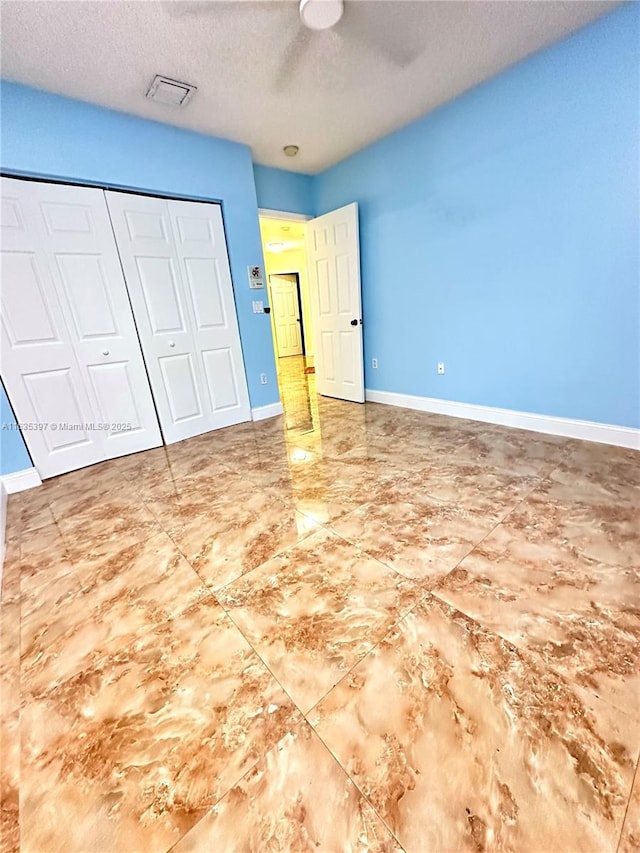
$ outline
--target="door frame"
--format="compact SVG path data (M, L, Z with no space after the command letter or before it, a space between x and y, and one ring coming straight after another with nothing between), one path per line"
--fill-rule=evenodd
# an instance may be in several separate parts
M296 289L299 312L299 316L302 356L306 356L306 352L304 324L300 278L299 272L295 271L290 272L284 272L272 273L268 275L268 284L269 300L272 307L272 314L274 318L274 323L272 327L274 336L274 342L276 350L278 349L277 334L275 331L275 313L273 308L274 302L272 293L271 276L281 276L290 275L295 276L296 282ZM278 354L278 358L283 357Z
M314 217L311 215L282 210L259 207L258 214L259 221L264 218L303 223L311 221ZM297 278L298 294L301 322L301 333L303 356L306 357L306 347L305 324L310 319L304 315L304 304L301 291L300 276L297 271L294 273L290 272L274 273L275 275L282 274L295 274ZM277 347L276 333L274 324L272 324L272 334L275 359L279 358ZM307 281L309 281L309 275L308 260L305 240L304 252L306 269L305 270ZM270 306L273 303L268 275L267 278L268 290ZM266 273L266 264L263 257L264 268Z

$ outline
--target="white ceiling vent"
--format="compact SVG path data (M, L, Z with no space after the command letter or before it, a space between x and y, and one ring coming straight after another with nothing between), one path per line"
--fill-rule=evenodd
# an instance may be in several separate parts
M198 88L192 85L171 79L160 75L156 75L146 95L147 98L162 104L177 106L185 106Z

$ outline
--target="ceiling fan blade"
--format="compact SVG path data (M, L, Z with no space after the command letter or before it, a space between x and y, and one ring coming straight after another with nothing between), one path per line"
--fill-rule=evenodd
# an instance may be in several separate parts
M171 17L178 18L184 18L209 15L219 10L215 8L219 5L213 0L165 0L161 3L163 7Z
M342 36L362 44L384 56L395 65L404 68L411 64L424 50L427 42L425 29L428 22L430 4L420 0L349 0L345 3L344 16L337 26Z
M289 86L293 77L298 73L307 56L314 33L305 27L301 25L292 39L287 46L280 62L275 81L275 85L276 91L285 91Z
M284 16L288 19L296 8L296 4L291 0L235 0L161 0L161 5L170 17L177 18L210 17L217 17L221 20L228 20L243 15L246 22L262 17L278 23L282 22Z

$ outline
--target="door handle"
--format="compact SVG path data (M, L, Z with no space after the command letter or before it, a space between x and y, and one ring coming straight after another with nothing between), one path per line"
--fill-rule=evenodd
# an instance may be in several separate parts
M109 354L109 350L103 350L103 356L108 356Z
M358 320L357 319L353 319L350 321L350 325L355 326L359 325L358 324Z
M175 342L173 341L169 341L169 346L170 348L174 348L175 346Z

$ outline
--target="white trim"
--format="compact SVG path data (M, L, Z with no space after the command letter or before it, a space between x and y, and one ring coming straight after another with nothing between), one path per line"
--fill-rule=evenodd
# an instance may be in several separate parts
M258 208L259 217L282 220L304 222L310 221L313 217L309 215L271 209Z
M640 450L640 429L517 411L481 405L469 404L433 398L365 389L365 399L369 401L443 415L463 418L554 435L608 444L633 449Z
M251 412L253 421L258 421L281 415L283 414L283 407L281 402L277 402L260 407L252 408Z
M0 481L0 591L1 593L2 585L3 568L5 553L5 538L6 530L7 508L7 492L1 480Z
M0 480L9 495L36 487L42 484L40 476L36 468L32 467L27 469L21 470L11 474L1 475Z

